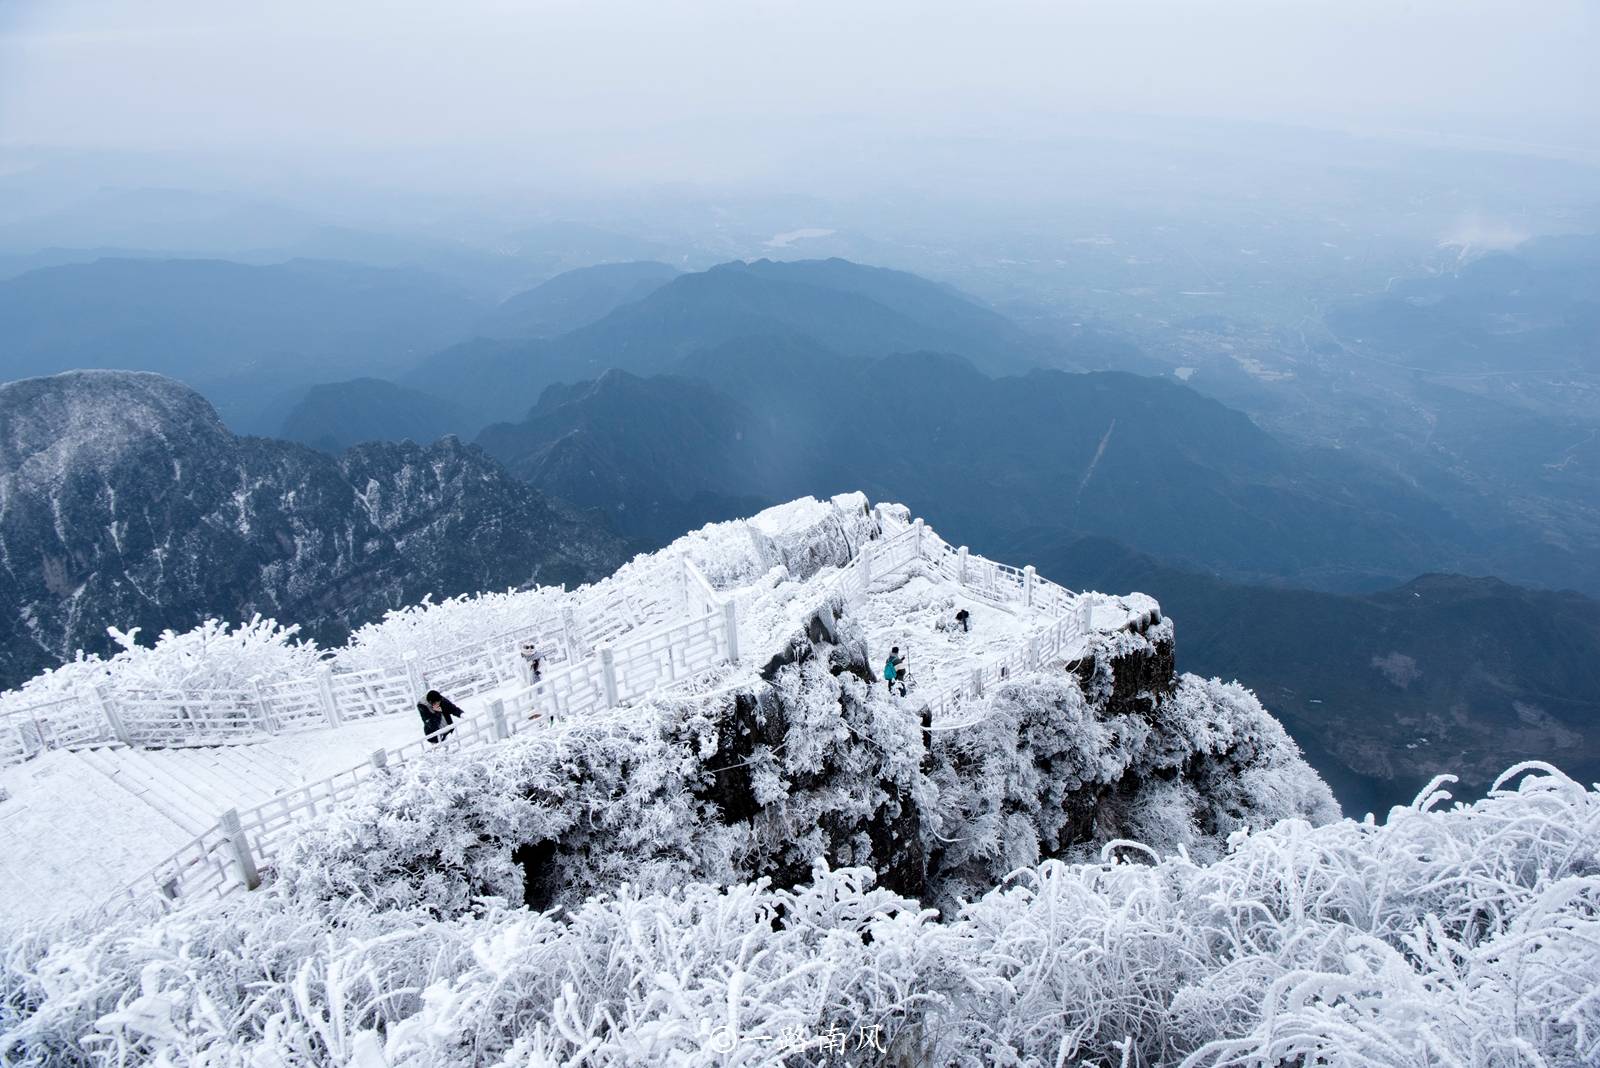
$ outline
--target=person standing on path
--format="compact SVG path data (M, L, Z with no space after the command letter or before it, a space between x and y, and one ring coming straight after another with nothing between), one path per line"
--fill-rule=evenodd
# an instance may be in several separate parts
M430 690L425 696L424 700L417 705L427 739L431 744L435 744L452 734L454 720L464 716L462 710L437 690Z

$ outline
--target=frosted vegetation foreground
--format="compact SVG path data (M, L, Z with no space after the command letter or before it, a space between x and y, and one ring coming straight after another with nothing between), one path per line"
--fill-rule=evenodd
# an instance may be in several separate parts
M359 1065L778 1064L1172 1064L1593 1065L1600 1056L1600 796L1543 767L1473 805L1441 810L1437 793L1379 825L1344 820L1314 828L1299 819L1235 837L1228 854L1208 865L1107 845L1105 861L1029 866L943 923L914 901L877 888L865 869L826 870L791 890L697 884L654 895L624 887L563 913L539 914L491 900L446 919L421 906L379 910L368 903L255 895L218 908L100 930L44 929L11 946L4 967L7 1058L17 1064Z

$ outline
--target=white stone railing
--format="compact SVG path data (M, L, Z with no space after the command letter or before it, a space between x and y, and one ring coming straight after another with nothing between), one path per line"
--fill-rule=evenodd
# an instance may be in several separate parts
M111 745L150 747L245 744L274 734L331 726L388 714L407 707L430 688L467 698L519 678L518 644L532 638L548 653L547 662L574 661L634 631L683 614L682 602L675 599L685 584L670 580L679 563L671 557L631 563L617 577L565 596L559 608L534 621L501 631L484 640L422 656L408 654L398 663L355 671L338 671L330 664L309 677L270 681L256 678L245 687L157 690L117 687L109 681L70 695L0 713L0 769L52 750Z
M954 547L925 527L921 518L902 526L885 516L879 519L888 537L882 543L872 543L852 564L853 576L842 576L838 587L850 600L864 592L873 582L906 570L916 561L946 579L960 584L968 593L991 603L1029 608L1052 619L1002 654L976 666L957 682L917 696L918 704L927 704L935 714L935 730L951 730L969 726L970 722L949 722L963 708L1012 676L1053 663L1072 662L1083 655L1096 596L1076 593L1039 576L1031 565L1019 568L972 554L966 546Z

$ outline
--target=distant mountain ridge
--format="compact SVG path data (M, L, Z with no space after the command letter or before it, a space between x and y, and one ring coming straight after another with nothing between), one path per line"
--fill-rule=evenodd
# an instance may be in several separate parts
M186 629L210 616L237 621L257 612L304 627L320 640L337 641L352 627L421 598L540 582L582 582L610 572L624 557L623 546L611 532L511 477L479 450L449 437L432 445L372 443L335 458L291 443L233 436L201 396L168 378L141 373L88 370L0 385L0 685L13 684L81 649L104 651L107 626Z
M643 299L682 273L667 264L648 261L600 264L566 272L511 297L487 313L478 325L478 333L491 338L542 338L558 335L597 321L621 306Z
M75 370L130 368L173 376L209 396L233 426L263 429L251 421L268 399L295 385L384 371L391 373L468 334L482 309L477 302L421 272L306 259L262 267L202 259L106 259L34 270L0 283L0 338L6 345L5 378L18 379Z
M361 442L406 441L428 444L448 434L472 436L481 426L471 413L453 403L381 379L362 378L310 387L285 415L276 437L303 444L334 454Z
M1466 572L1521 560L1496 556L1496 531L1470 527L1404 482L1339 456L1288 447L1240 414L1175 382L1112 372L1077 374L1048 370L992 379L957 357L927 353L854 360L793 339L752 339L702 351L683 363L681 375L645 378L612 371L592 384L551 390L525 421L488 427L478 438L487 451L546 491L604 509L627 534L658 544L678 533L652 517L689 518L669 505L698 498L719 509L729 500L774 500L859 486L874 497L912 501L944 529L975 544L1039 526L1111 538L1189 568L1224 573L1239 581L1285 581L1327 589L1378 589L1445 565ZM1600 582L1597 565L1549 548L1532 580Z
M844 260L761 262L724 264L701 273L681 275L637 302L622 306L596 322L547 341L476 341L447 349L425 360L405 382L504 419L522 416L546 385L589 380L612 368L643 374L670 372L694 353L754 336L803 338L848 358L874 358L905 351L928 350L958 353L983 368L1007 372L1066 359L1064 354L993 311L947 287L904 272L858 265Z

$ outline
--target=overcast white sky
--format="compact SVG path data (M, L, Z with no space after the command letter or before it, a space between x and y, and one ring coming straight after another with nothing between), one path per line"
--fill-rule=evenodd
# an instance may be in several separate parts
M1600 5L1593 0L1107 0L1099 2L794 2L554 2L335 0L85 2L81 0L0 0L0 144L284 153L311 159L370 149L461 148L486 167L531 150L585 157L597 171L644 162L675 178L719 177L739 151L718 136L811 136L835 122L884 123L931 134L981 131L999 122L1025 130L1040 115L1119 112L1226 116L1323 125L1478 130L1535 141L1578 140L1597 126Z

